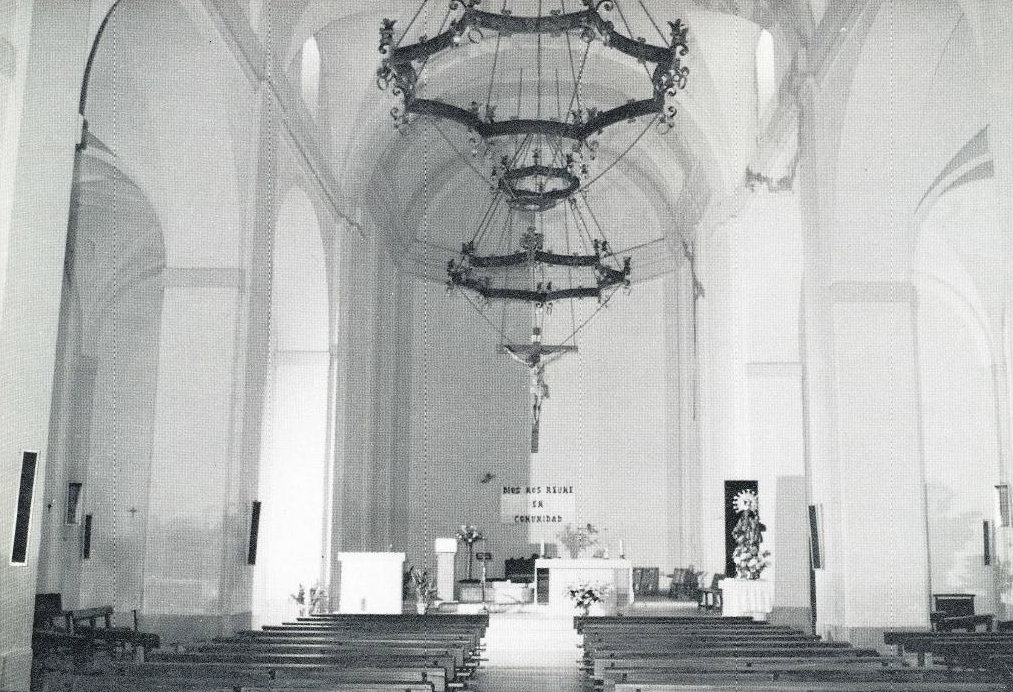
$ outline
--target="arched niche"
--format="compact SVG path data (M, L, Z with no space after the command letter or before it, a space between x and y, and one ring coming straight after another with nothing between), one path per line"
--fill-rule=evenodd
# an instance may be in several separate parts
M143 600L143 553L148 529L147 512L164 281L165 255L161 224L147 195L119 167L115 158L94 148L77 155L69 225L59 338L60 348L55 369L46 492L54 507L45 514L39 587L61 592L68 607L96 602L111 603L121 612L141 607ZM83 559L81 539L83 516L92 514L90 557ZM68 484L81 483L78 512L68 513Z
M993 180L980 180L953 188L935 200L918 225L913 279L918 292L917 333L921 391L929 553L932 589L937 593L977 593L976 607L979 612L998 612L992 567L986 564L983 522L988 522L994 536L994 485L1000 482L999 416L997 382L994 368L1003 299L992 287L1004 284L998 228L999 216ZM997 562L993 544L988 551L991 562Z
M251 84L229 50L207 21L200 21L190 4L170 0L154 5L136 0L121 0L113 6L103 24L90 57L81 96L81 108L89 133L115 152L121 164L150 194L152 203L162 219L169 267L238 266L241 262L248 171L255 169L254 100Z
M267 390L264 408L259 498L262 503L260 546L254 580L254 623L279 622L294 616L296 605L289 595L296 594L301 583L307 590L321 579L326 497L330 355L328 282L325 255L317 213L308 195L301 188L291 188L283 195L278 210L272 251L271 336Z

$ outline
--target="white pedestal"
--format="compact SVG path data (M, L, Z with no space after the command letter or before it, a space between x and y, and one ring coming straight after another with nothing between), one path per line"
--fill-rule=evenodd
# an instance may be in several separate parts
M402 613L402 576L405 553L371 552L345 552L337 554L341 571L338 613L398 614Z
M549 570L548 603L550 610L563 614L577 614L574 602L568 597L566 591L571 585L590 584L607 585L611 588L602 606L605 614L614 615L619 606L633 604L632 564L629 560L588 558L589 559L539 559L535 561L536 576L541 568Z
M458 542L456 538L436 538L435 543L435 551L437 559L437 599L443 601L454 601L455 574L455 565Z
M772 610L773 594L773 583L763 579L756 580L732 578L727 578L720 582L722 594L722 615L727 617L738 616L751 616L755 620L765 620Z

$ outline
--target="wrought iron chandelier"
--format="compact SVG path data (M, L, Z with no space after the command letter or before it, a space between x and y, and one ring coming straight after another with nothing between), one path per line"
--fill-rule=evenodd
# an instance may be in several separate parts
M506 1L499 13L480 10L481 0L452 0L435 37L417 34L411 44L405 41L429 0L424 1L400 37L395 41L395 20L383 20L379 50L384 57L377 74L377 85L397 96L398 104L390 110L396 128L405 133L419 115L462 126L467 130L472 158L484 157L490 185L507 193L513 207L543 211L589 186L619 162L652 127L665 134L673 128L677 110L673 97L686 86L689 69L681 63L688 51L687 29L680 20L669 22L667 36L640 0L639 6L664 43L659 45L633 35L630 19L617 0L581 0L581 10L567 11L565 0L546 12L547 0L536 0L537 13L531 16L515 15ZM632 67L639 63L645 74L640 98L627 99L586 93L587 73L597 66L608 78L616 75L616 58L626 58ZM602 162L601 135L644 117L648 123L627 146L616 146ZM461 71L456 68L440 73L437 67L444 55L453 59L453 64L477 69L475 84L489 85L484 94L454 92ZM630 35L619 32L610 16L617 13Z
M393 19L384 19L380 32L381 65L377 71L377 87L391 92L398 102L390 111L396 130L409 135L416 120L424 117L491 191L491 200L473 234L463 242L460 256L447 262L447 289L462 294L502 338L502 350L530 369L533 404L531 452L537 452L541 404L548 396L545 365L576 348L575 336L620 289L631 285L631 258L617 256L589 201L589 189L628 155L652 128L663 135L674 128L677 93L686 87L689 70L681 61L688 54L687 29L679 19L669 23L665 32L640 0L635 1L642 12L633 17L633 0L531 0L503 0L499 12L481 10L482 0L451 0L434 36L424 33L433 17L424 13L431 0L424 0L400 33ZM555 344L543 343L545 319L562 300L570 302L570 333ZM512 305L531 310L529 344L506 334L506 311ZM573 301L594 299L599 306L578 324ZM638 27L656 31L662 42L653 44L632 29L639 18ZM494 303L504 311L499 325L487 314ZM640 120L647 121L642 128L625 126Z

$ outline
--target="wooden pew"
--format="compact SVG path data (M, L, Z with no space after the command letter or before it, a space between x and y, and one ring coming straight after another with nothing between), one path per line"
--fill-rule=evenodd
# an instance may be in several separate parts
M593 626L600 625L609 626L617 624L627 625L642 624L659 624L666 623L689 627L702 626L724 626L733 624L764 627L766 623L758 622L747 616L724 617L702 616L578 616L574 616L574 626L578 633L583 633L584 627L588 625Z
M415 654L377 650L372 652L362 651L340 651L327 654L308 654L280 653L271 651L257 652L224 653L206 652L166 653L153 656L150 660L154 663L218 663L241 664L253 663L260 664L304 664L324 666L344 666L439 667L443 669L448 680L453 680L466 673L456 667L453 655L443 652L433 652L422 654Z
M376 683L421 684L431 685L432 692L440 692L463 687L449 682L442 667L407 666L343 666L307 664L235 663L218 662L186 663L146 662L121 666L108 677L121 677L128 680L155 680L172 681L203 680L221 682L241 687L251 683L264 687L281 688L299 687L325 689L339 685Z
M679 684L651 683L620 683L615 686L615 692L691 692L695 689L708 692L1002 692L1003 686L998 683L906 682L852 682L791 681L787 682L758 683L690 686Z
M875 692L893 690L932 692L981 692L1003 689L995 673L908 667L900 657L882 657L873 649L855 648L844 642L827 642L803 632L763 625L686 623L650 621L624 622L620 619L584 625L585 668L603 692L674 692L678 690L800 692Z
M634 671L628 674L622 671L610 672L603 681L602 692L613 692L618 684L634 683L638 684L723 685L733 684L743 686L771 683L859 683L892 684L929 683L935 686L947 684L951 685L984 684L994 687L998 680L984 677L981 673L954 673L943 670L917 669L898 667L874 668L849 667L837 668L824 667L820 669L787 667L778 668L746 670L646 671Z
M451 648L433 643L421 643L408 647L386 643L366 641L318 645L312 644L221 642L200 645L188 648L185 653L192 653L216 655L220 654L253 656L265 653L327 656L342 653L369 653L379 650L404 655L449 655L453 656L455 670L462 671L473 664L473 659L469 651L463 646Z
M741 659L744 667L750 662L755 664L762 661L780 660L784 666L800 663L828 663L833 662L840 666L857 664L875 666L879 657L869 656L856 656L851 653L842 653L838 656L820 656L800 657L792 656L788 652L783 656L771 657L764 653L751 652L747 656L728 656L724 653L713 653L709 656L680 656L634 657L619 659L594 659L589 671L595 678L603 678L608 670L664 670L675 669L681 666L705 666L710 665L728 667L728 660Z
M1013 634L1009 633L987 632L971 633L930 631L893 631L884 633L884 644L896 646L899 654L910 653L917 654L918 665L925 665L927 653L944 660L951 659L952 664L967 667L984 667L988 657L1005 653L1013 653Z

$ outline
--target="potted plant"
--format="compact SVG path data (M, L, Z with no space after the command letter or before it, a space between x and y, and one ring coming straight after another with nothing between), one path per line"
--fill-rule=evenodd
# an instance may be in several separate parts
M575 529L568 523L563 532L558 535L559 542L567 548L570 554L571 559L577 559L584 550L592 546L596 545L598 541L595 537L599 532L592 524L589 523L585 526Z
M326 591L318 584L308 590L309 613L311 614L323 612L326 598Z
M299 583L297 592L294 594L290 594L289 598L295 602L298 607L298 614L301 618L306 615L306 593L303 585Z
M473 582L473 566L474 544L479 541L484 540L484 537L477 527L470 525L461 525L457 533L457 540L466 544L468 551L468 571L467 582Z
M412 566L409 570L408 576L410 588L416 599L416 610L419 615L425 614L432 603L435 599L437 591L435 580L426 569L422 569Z
M574 601L576 607L582 610L582 617L586 617L590 614L591 607L599 603L603 603L609 589L608 585L582 583L578 585L572 585L567 588L567 596Z

